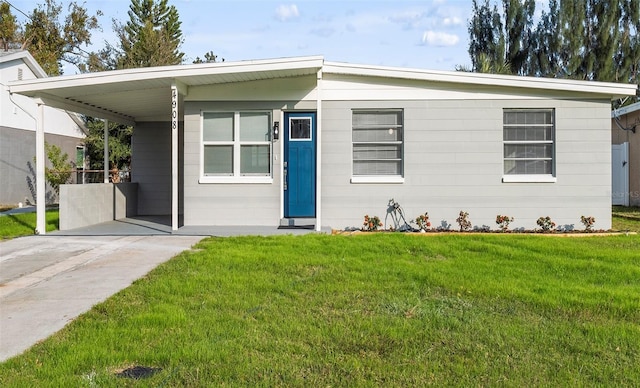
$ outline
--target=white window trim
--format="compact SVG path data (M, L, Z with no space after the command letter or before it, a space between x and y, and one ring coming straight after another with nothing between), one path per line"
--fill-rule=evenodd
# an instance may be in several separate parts
M395 184L400 184L404 183L405 179L401 176L394 176L390 175L388 176L353 176L351 179L351 183L358 184L376 184L380 183Z
M546 174L521 174L517 175L503 175L502 180L503 183L556 183L558 179L554 176Z
M401 145L402 155L400 159L402 166L402 175L354 175L354 161L353 156L354 142L352 137L351 144L351 178L350 183L355 184L403 184L405 179L404 177L405 165L405 147L406 135L405 126L404 109L399 108L379 109L364 109L352 109L351 114L352 121L354 113L367 112L367 111L374 112L389 111L402 113L402 124L395 126L402 129L402 141L390 142L382 142L385 144L391 144L393 143ZM351 126L351 134L353 137L353 120Z
M503 109L510 111L541 111L546 110L552 112L553 124L552 134L553 136L552 140L540 141L504 141L504 119L502 124L503 132L503 156L502 161L504 170L504 164L505 160L526 160L521 158L504 158L504 144L552 144L553 155L550 159L552 163L552 174L503 174L502 181L504 183L557 183L556 170L556 156L555 152L556 144L556 129L555 108L534 108L512 109ZM543 160L543 158L530 159L533 160Z
M199 158L199 184L273 184L273 142L253 142L249 141L243 142L240 141L240 129L239 118L241 113L260 112L269 113L271 122L273 119L271 111L265 110L248 110L236 111L226 110L220 111L210 110L200 111ZM270 170L269 175L240 175L240 150L242 145L265 145L268 143L270 150L270 161L269 159ZM234 175L204 175L204 149L205 145L229 145L233 146L234 170ZM239 140L229 141L206 142L203 140L204 122L204 117L205 113L233 113L234 117L234 138Z

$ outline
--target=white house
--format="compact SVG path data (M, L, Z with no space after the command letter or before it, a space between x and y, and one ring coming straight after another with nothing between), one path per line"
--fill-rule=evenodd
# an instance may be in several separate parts
M10 83L10 92L36 98L52 106L134 125L132 165L134 189L117 194L131 197L138 215L171 215L174 231L183 225L311 225L337 228L360 227L365 214L384 216L391 197L402 205L408 219L428 211L434 226L453 225L460 210L467 211L474 226L496 228L496 214L514 217L513 227L533 229L539 216L550 216L561 228L580 228L580 215L596 217L596 229L611 228L611 172L610 115L612 99L635 95L638 86L618 84L347 64L326 61L320 56L308 57L174 66L115 71ZM69 217L88 219L87 213Z
M41 79L47 75L27 51L0 51L0 83L2 87L0 95L0 204L16 204L27 201L35 201L35 183L36 173L34 160L36 143L36 119L37 105L34 100L25 96L9 93L8 84L13 81ZM70 160L75 162L78 155L82 158L84 151L83 140L85 136L83 123L77 116L60 110L47 107L43 110L45 138L47 142L58 146L69 155ZM49 200L56 200L50 191L47 195Z

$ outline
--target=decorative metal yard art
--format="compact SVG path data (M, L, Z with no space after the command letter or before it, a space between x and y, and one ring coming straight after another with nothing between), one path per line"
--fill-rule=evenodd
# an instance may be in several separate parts
M397 231L412 231L413 229L408 223L405 218L403 210L399 203L392 198L388 202L387 213L385 217L385 225L391 225L387 222L387 218L390 216L394 226L390 229Z

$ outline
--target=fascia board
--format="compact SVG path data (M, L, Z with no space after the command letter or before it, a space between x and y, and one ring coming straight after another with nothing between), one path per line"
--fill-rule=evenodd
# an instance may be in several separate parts
M0 57L0 62L8 62L14 60L22 60L31 70L38 78L45 78L49 76L46 73L33 57L28 51L24 50L25 51L18 51L14 53Z
M180 80L191 76L195 76L267 71L301 69L306 68L321 69L323 61L322 57L300 57L298 58L288 58L273 60L229 62L205 64L167 66L109 71L67 76L53 77L43 80L35 80L15 81L10 84L11 92L32 96L41 90L50 90L89 85L96 86L107 84L135 81L166 79L170 83L175 80Z
M501 75L481 73L457 72L431 71L420 69L384 67L326 62L323 71L327 73L361 76L396 78L425 81L491 86L508 87L543 90L568 91L580 93L599 94L615 100L623 96L635 96L639 87L634 84L627 84L559 79Z
M616 109L612 110L611 115L612 118L631 113L640 110L640 102L636 102L636 103Z

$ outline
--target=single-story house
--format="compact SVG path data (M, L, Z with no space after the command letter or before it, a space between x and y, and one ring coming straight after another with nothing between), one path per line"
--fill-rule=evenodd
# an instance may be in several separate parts
M141 215L171 215L174 231L184 225L313 225L339 229L361 226L365 215L378 216L384 221L390 198L401 205L408 220L428 211L433 227L454 225L460 210L468 212L473 226L496 228L496 215L514 217L513 228L535 229L538 217L549 216L562 228L580 228L581 215L596 217L595 229L611 228L611 166L610 121L611 101L638 93L635 85L360 65L325 61L321 56L305 57L171 66L95 73L9 83L11 93L36 98L39 103L134 125L132 164L133 194L127 188L116 195L132 198L131 211ZM83 209L82 195L73 194L76 207Z
M611 128L612 144L612 202L614 205L633 206L640 206L640 101L636 103L613 110L611 114L612 120Z
M35 202L35 176L36 118L37 106L33 99L20 95L10 94L7 86L11 81L32 80L47 77L46 73L27 51L19 50L0 51L0 83L2 87L0 95L0 204L11 205L28 202ZM86 135L83 121L76 115L57 109L46 107L43 112L45 138L47 142L58 147L69 156L69 160L83 167L84 159L84 139ZM48 202L58 201L55 194L49 187L46 191L46 198Z

